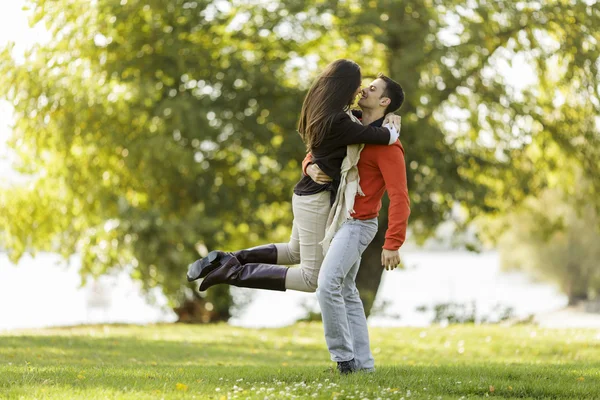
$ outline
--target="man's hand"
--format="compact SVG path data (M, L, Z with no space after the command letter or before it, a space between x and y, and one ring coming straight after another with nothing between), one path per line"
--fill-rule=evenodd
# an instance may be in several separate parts
M392 270L396 268L400 263L400 261L399 250L395 250L395 251L383 249L381 256L382 267L383 266L387 270Z
M390 113L386 115L384 120L382 126L386 125L388 123L392 125L399 133L401 129L401 117L392 113Z
M318 166L319 165L312 163L314 164L310 164L306 169L306 172L308 176L310 176L312 180L319 184L323 185L328 183L332 181L332 179L321 170Z

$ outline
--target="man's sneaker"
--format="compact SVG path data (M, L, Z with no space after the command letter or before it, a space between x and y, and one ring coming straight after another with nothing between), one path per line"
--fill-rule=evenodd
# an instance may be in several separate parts
M344 375L352 373L355 371L355 363L353 358L352 360L339 362L337 364L337 368L340 373Z

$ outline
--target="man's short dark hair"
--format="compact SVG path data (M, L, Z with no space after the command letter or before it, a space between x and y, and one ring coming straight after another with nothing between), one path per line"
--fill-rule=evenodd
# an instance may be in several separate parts
M391 99L390 104L386 107L385 114L394 112L399 109L402 105L404 101L404 92L400 84L396 82L390 78L381 73L377 74L377 78L382 79L386 83L386 87L381 97L387 97Z

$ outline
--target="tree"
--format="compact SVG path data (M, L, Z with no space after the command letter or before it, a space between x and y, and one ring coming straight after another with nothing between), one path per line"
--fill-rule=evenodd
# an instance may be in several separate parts
M2 54L0 86L8 89L3 96L15 106L16 122L10 144L19 157L18 171L32 178L28 184L3 190L0 223L3 241L15 261L27 250L53 250L67 256L79 251L82 255L82 275L99 275L110 269L133 266L132 276L140 280L146 289L160 285L174 306L194 293L184 281L187 264L208 248L248 246L262 240L275 240L287 237L286 226L291 226L288 202L291 182L298 176L303 145L295 131L296 114L303 96L286 74L286 62L296 46L292 40L276 40L269 28L272 21L266 21L262 31L235 22L237 17L249 15L249 6L233 8L222 3L173 1L41 1L34 1L33 22L44 22L52 37L51 42L32 49L21 66L13 61L7 48ZM222 286L209 292L207 311L198 318L227 319L230 300L228 288Z
M553 185L565 154L565 162L580 165L587 176L596 178L599 172L600 140L597 115L600 111L598 63L600 55L599 36L600 11L596 1L556 1L539 2L435 0L419 2L389 0L374 2L330 2L330 11L334 16L328 40L335 40L337 50L328 57L351 56L371 74L382 70L401 83L408 95L401 111L403 122L401 138L406 151L411 209L410 225L412 236L421 241L430 236L441 222L454 220L460 229L479 216L502 214L533 194ZM386 228L387 208L384 203L378 234L363 256L357 282L367 310L371 307L381 280L380 254ZM511 69L515 62L531 74L530 82L521 82ZM594 193L600 193L600 180L592 180ZM600 210L600 196L595 195L595 206Z
M600 13L595 1L491 2L482 0L368 1L245 2L100 0L96 1L37 0L34 20L45 22L55 39L31 52L24 65L16 65L5 51L1 59L0 84L9 89L5 97L15 105L17 122L11 143L20 156L22 172L35 176L29 188L13 188L0 199L8 212L0 217L5 242L15 259L28 249L59 248L65 255L80 250L84 256L84 273L100 274L112 267L135 266L133 274L149 287L160 285L173 300L188 292L181 280L185 264L196 257L197 248L237 248L260 242L285 239L291 225L288 200L293 183L298 179L302 145L294 130L304 91L320 67L337 58L351 58L362 64L364 76L383 71L404 85L407 95L403 116L402 140L405 145L411 201L411 233L421 241L433 234L441 221L455 220L460 228L479 215L500 214L554 183L562 162L577 163L588 176L597 176L598 138L598 31ZM364 255L357 282L368 313L382 278L379 259L388 212L384 204L379 234ZM510 76L512 62L530 67L532 80L520 86ZM210 300L227 299L215 307L225 318L229 299L225 288ZM595 194L600 184L591 180ZM466 216L457 218L457 208Z
M600 248L597 244L600 240L600 219L596 210L586 199L590 185L578 182L575 196L565 193L558 189L544 191L539 198L528 198L518 210L505 217L502 222L506 229L498 242L503 266L507 269L522 269L541 280L553 282L568 296L569 305L575 305L580 301L596 297L600 292Z

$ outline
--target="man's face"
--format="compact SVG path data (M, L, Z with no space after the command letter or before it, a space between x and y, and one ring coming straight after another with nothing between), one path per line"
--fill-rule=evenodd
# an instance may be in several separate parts
M373 81L366 87L362 90L362 94L359 100L358 104L361 109L376 109L380 107L385 109L389 103L389 98L383 97L383 93L386 87L386 82L378 78Z

